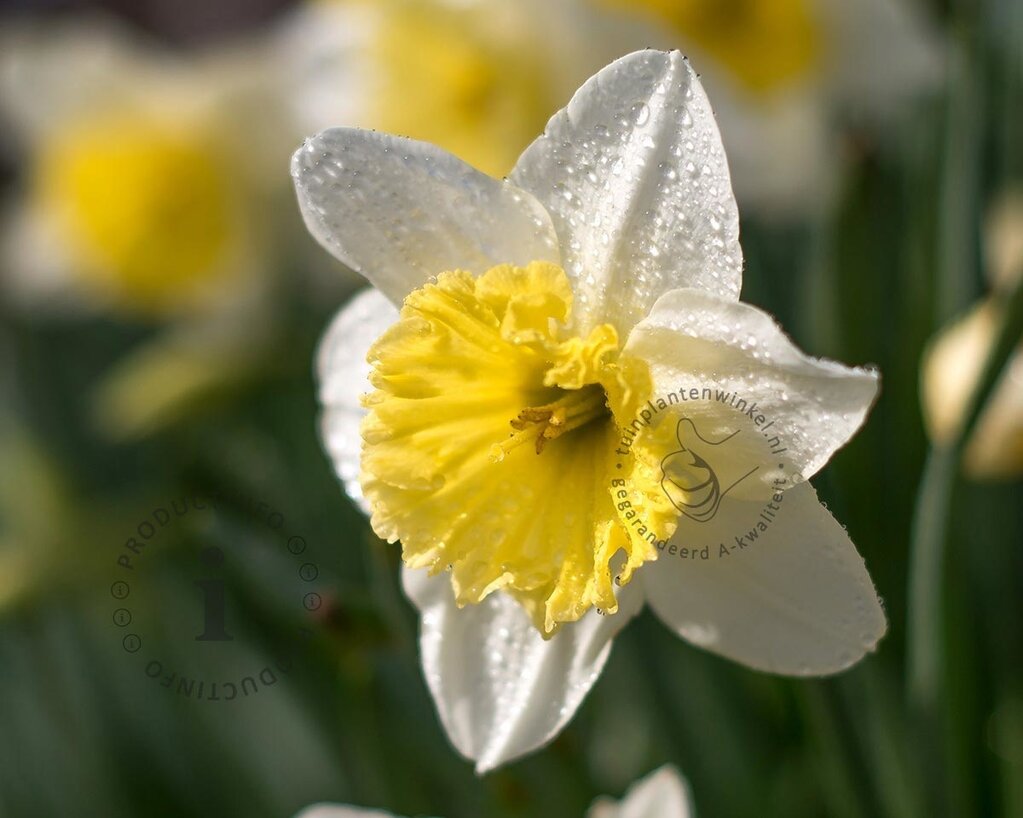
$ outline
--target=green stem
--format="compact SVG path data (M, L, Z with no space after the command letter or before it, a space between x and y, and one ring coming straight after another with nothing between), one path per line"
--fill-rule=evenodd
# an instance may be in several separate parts
M949 49L950 93L946 112L944 158L940 199L940 254L937 259L936 302L938 320L943 323L951 319L970 298L972 274L976 269L976 216L980 207L980 177L982 141L980 133L984 107L983 94L985 90L978 65L975 23L964 23L955 31L958 48Z
M908 640L908 699L918 712L933 711L938 699L938 680L941 661L941 580L943 575L946 521L960 455L951 446L934 447L930 451L924 469L912 522L910 569Z
M818 768L828 813L841 818L856 818L860 816L881 816L886 814L882 809L875 786L876 781L870 776L856 731L850 722L837 679L822 679L803 682L800 687L800 696L806 720L814 734L818 750L815 761Z

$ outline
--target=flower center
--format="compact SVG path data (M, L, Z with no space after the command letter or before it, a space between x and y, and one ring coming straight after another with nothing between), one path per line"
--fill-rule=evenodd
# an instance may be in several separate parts
M541 406L524 408L510 424L515 431L504 443L498 444L492 456L498 463L510 451L523 443L532 442L536 453L541 455L547 443L594 420L608 416L607 399L603 389L599 385L593 384L577 390L566 391L563 397Z
M524 268L500 265L475 278L462 271L447 272L406 298L398 321L370 349L372 393L364 399L369 412L363 424L362 489L371 507L373 528L384 540L401 541L405 563L437 572L449 567L457 603L474 604L498 589L514 595L544 635L552 634L562 622L576 620L594 606L613 613L617 608L613 581L627 582L633 570L657 553L645 528L622 519L641 507L643 520L669 535L677 513L661 492L656 466L630 475L630 503L623 503L618 428L631 422L651 388L646 364L622 354L615 328L599 324L585 336L570 334L571 289L565 273L555 265L535 262Z

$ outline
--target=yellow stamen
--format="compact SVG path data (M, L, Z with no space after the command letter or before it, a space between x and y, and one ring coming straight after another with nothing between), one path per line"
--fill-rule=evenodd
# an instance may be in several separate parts
M547 443L596 419L608 415L606 396L601 388L593 386L569 391L561 398L545 405L523 409L509 424L518 432L511 435L507 441L498 445L490 457L499 463L508 452L531 439L535 441L535 450L538 455L542 453Z

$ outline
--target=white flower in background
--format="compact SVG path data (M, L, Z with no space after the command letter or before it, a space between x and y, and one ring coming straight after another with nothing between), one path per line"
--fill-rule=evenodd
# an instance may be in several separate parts
M292 171L308 227L333 254L376 286L342 309L322 343L319 361L324 438L342 481L368 512L379 536L402 541L405 590L422 614L421 649L426 679L453 744L483 772L544 744L568 722L604 666L613 637L645 602L681 637L755 668L798 676L837 672L872 650L887 627L876 592L852 543L806 482L860 427L877 392L877 374L807 357L797 350L769 316L739 301L742 256L727 164L707 97L688 64L677 52L643 51L621 59L588 81L521 157L508 181L496 181L432 145L354 129L329 130L308 141L294 156ZM681 517L661 485L661 460L676 450L677 406L660 413L667 421L631 442L622 458L623 434L648 401L690 384L740 392L785 431L786 457L768 453L755 436L730 444L725 471L742 462L758 471L707 525ZM677 553L710 536L728 543L748 529L782 473L790 475L779 512L752 547L727 559L681 560ZM734 411L712 402L694 410L704 436L716 437L734 420ZM662 551L646 528L673 535ZM675 483L695 484L674 470Z
M435 143L485 172L498 177L509 172L519 154L558 107L594 71L621 53L603 27L610 22L576 0L549 2L545 0L329 0L304 4L281 30L277 60L281 67L282 96L289 99L307 134L340 124L381 130Z
M3 134L14 167L22 171L0 221L0 290L23 309L53 316L98 313L169 326L114 365L95 386L93 409L101 431L117 439L145 435L179 416L200 398L250 372L270 327L270 280L275 252L282 258L282 229L293 225L277 205L290 191L272 170L294 145L290 126L274 112L254 49L245 43L202 54L173 55L107 21L71 20L42 27L10 28L0 38L0 115L11 125ZM236 149L237 131L247 133L245 151Z
M620 803L605 797L597 799L586 813L586 818L690 818L695 815L687 783L673 766L666 765L651 773L631 786ZM323 804L309 807L298 814L295 818L399 818L389 812L349 806Z
M941 331L926 349L921 375L921 387L925 421L930 437L939 442L948 442L958 429L1001 326L1002 310L996 302L986 301L975 306L963 317ZM1023 345L1010 359L967 444L963 459L965 472L979 478L1011 478L1023 473Z
M988 215L984 233L987 277L991 286L995 291L1010 292L1023 277L1023 189L1012 189L1003 193L997 198Z
M1023 275L1023 194L1015 191L1002 197L990 214L985 235L988 278L995 294L975 305L962 317L945 328L933 339L925 352L921 374L921 395L925 422L931 438L940 443L949 441L962 423L968 403L977 385L1002 323L1004 311L998 297L1011 292ZM967 443L963 458L964 470L973 477L995 479L1013 478L1023 473L1023 348L1022 344L1010 358Z
M6 292L34 306L103 309L146 318L162 318L223 310L225 304L250 301L265 263L267 234L262 213L271 154L260 141L272 128L263 128L244 153L238 153L232 138L254 104L257 79L249 69L255 64L227 52L192 58L173 57L108 23L77 21L58 27L12 29L5 33L0 68L0 113L10 124L7 147L23 172L15 198L9 202L2 238Z
M912 4L893 0L741 0L464 0L339 0L307 4L283 32L280 61L289 96L310 133L337 124L372 128L436 143L493 176L506 175L518 154L576 86L616 55L642 47L680 48L696 60L712 97L735 177L736 193L742 206L772 218L813 217L838 186L843 154L834 147L844 125L868 126L882 138L911 98L941 81L941 43Z

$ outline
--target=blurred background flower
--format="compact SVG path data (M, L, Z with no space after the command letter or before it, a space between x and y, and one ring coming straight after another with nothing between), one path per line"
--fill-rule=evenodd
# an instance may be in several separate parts
M165 52L111 25L95 22L10 30L5 38L2 71L4 112L23 179L7 231L9 288L28 295L157 318L198 311L236 300L259 281L258 267L267 261L260 245L267 236L256 227L262 210L258 195L272 177L272 152L265 163L252 154L238 155L231 141L236 128L245 128L246 80L251 67L216 58L188 60Z
M1023 621L1018 358L1008 355L975 422L963 410L988 358L1013 349L1021 229L1017 191L1023 178L1023 6L1016 0L642 0L14 0L0 7L0 729L0 813L22 816L287 816L314 802L373 804L395 814L522 816L581 814L598 794L617 791L667 761L686 771L702 816L1022 815L1023 650L1011 636ZM838 679L794 682L747 671L683 645L644 614L628 629L572 725L543 752L480 779L449 745L419 673L414 614L397 585L397 555L374 541L362 516L344 497L319 442L311 361L317 340L355 284L303 231L286 167L301 139L328 125L365 125L434 141L499 176L582 81L611 59L642 46L679 47L692 58L718 114L741 210L746 279L742 299L774 313L799 345L834 359L877 364L884 374L881 398L864 433L820 474L817 490L860 547L885 602L891 634L875 657ZM237 684L251 676L260 692L217 702L176 693L181 675ZM196 641L205 616L203 587L221 587L230 643ZM938 566L910 594L910 543ZM187 498L220 498L164 525L159 520ZM299 646L293 671L283 672L275 658ZM113 581L131 579L127 600L113 596ZM962 452L947 442L973 423ZM137 654L125 648L129 632L142 638ZM126 544L153 530L136 555ZM137 559L132 576L116 560Z
M681 48L700 66L701 76L715 105L733 172L733 184L741 202L771 218L812 218L835 195L848 154L891 139L891 121L939 85L943 61L943 44L923 9L899 0L736 0L730 3L701 0L592 0L631 18L645 18L650 25L643 35L643 43Z
M282 94L290 99L307 135L342 122L387 131L438 144L493 176L504 176L547 120L594 70L631 49L626 43L612 43L607 22L578 0L545 3L538 0L468 0L321 0L302 6L281 29L279 46L286 84Z
M997 198L988 217L985 234L986 268L992 293L974 305L961 317L939 332L926 350L921 373L924 416L931 437L940 443L948 443L964 423L968 404L979 384L983 370L1006 318L1006 300L1011 298L1023 276L1023 196L1015 190ZM1023 474L1023 348L1023 344L1012 355L999 377L993 393L966 445L963 465L972 476L987 478L1008 478Z
M91 313L150 330L151 336L125 353L94 386L93 408L98 431L116 439L143 436L176 419L210 392L240 380L273 341L277 327L273 300L295 283L282 281L286 267L302 254L286 178L280 172L280 159L301 136L274 90L260 40L237 40L185 53L174 51L110 19L92 17L46 25L24 21L5 30L0 68L0 113L9 124L8 149L19 174L7 202L2 249L5 261L2 287L17 310L65 317Z
M733 169L733 183L741 201L773 219L811 218L837 189L847 153L890 141L890 121L940 86L945 44L923 11L894 0L843 3L830 0L745 0L725 3L708 0L560 0L554 3L516 0L324 0L305 7L283 31L281 49L292 76L295 105L310 134L342 121L437 143L492 175L505 175L531 138L580 83L613 58L641 47L680 48L694 60L714 102Z

